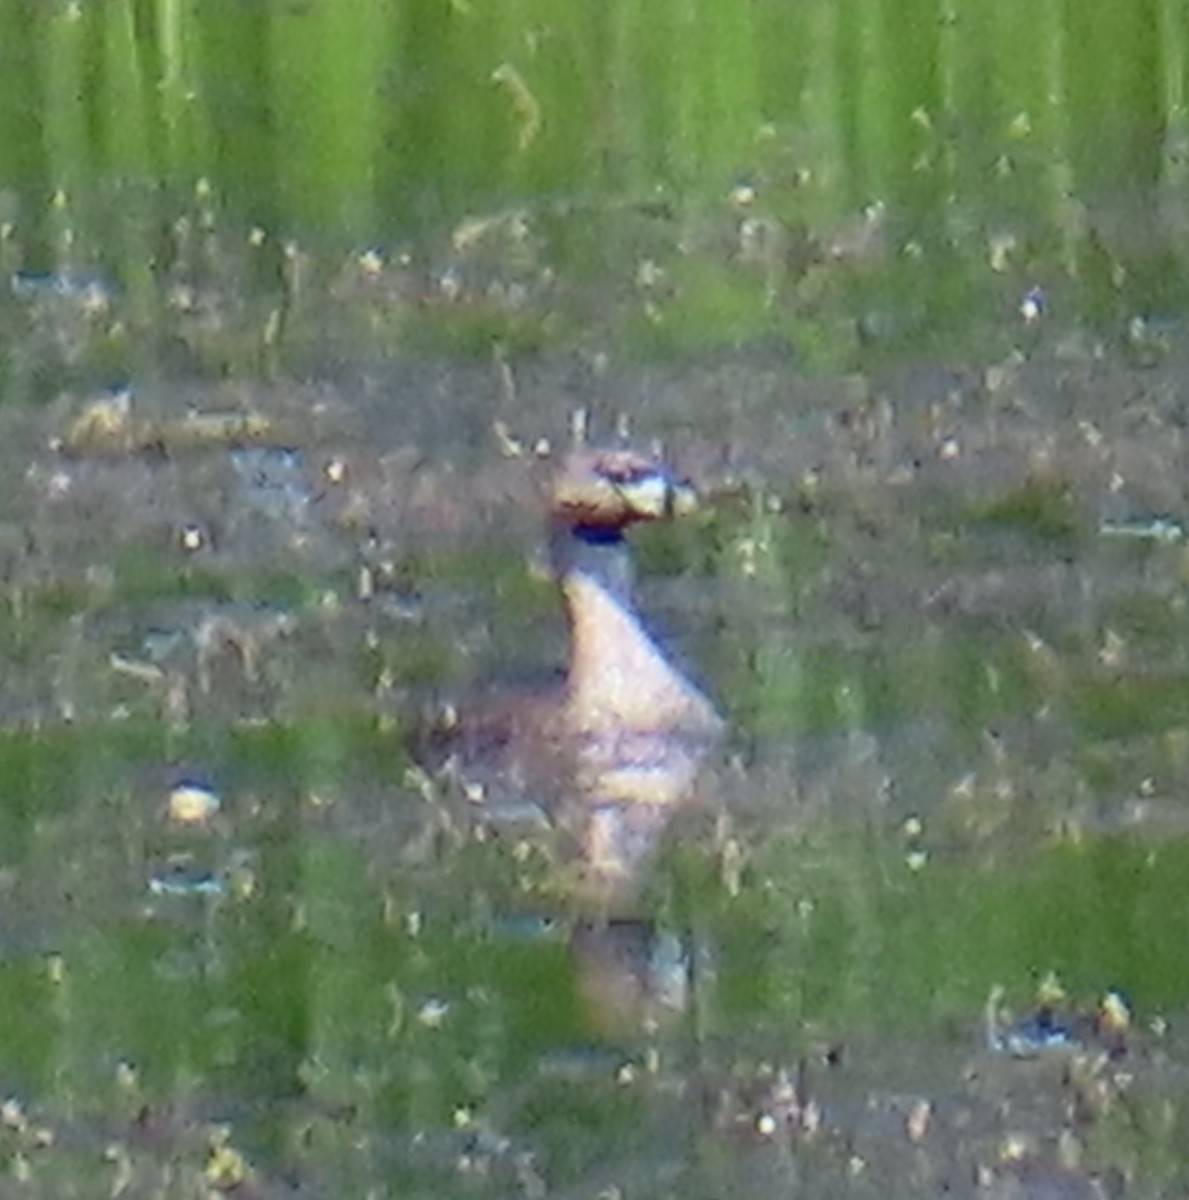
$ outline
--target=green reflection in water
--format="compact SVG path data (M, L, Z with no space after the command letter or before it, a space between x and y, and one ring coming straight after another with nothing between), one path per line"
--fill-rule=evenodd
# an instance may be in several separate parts
M398 796L395 825L363 800L390 769L377 739L372 758L359 732L322 728L241 737L226 758L234 827L171 833L161 827L157 792L117 782L143 773L160 737L126 738L119 749L91 758L82 742L7 735L0 760L5 793L27 804L6 803L8 965L0 978L7 1031L28 1084L93 1088L112 1064L125 1059L144 1065L143 1086L170 1090L180 1077L276 1096L304 1084L330 1096L363 1091L379 1109L406 1120L445 1120L454 1107L516 1078L547 1054L586 1040L563 939L524 940L500 930L500 848L463 842L410 856L419 825ZM1023 991L1050 969L1081 996L1121 986L1145 1012L1184 1003L1185 883L1189 842L1086 834L1080 841L1030 846L953 840L938 817L939 840L914 868L900 838L848 830L846 817L794 833L776 826L755 845L739 896L727 897L702 850L683 850L669 917L692 923L716 967L702 1000L718 1033L736 1038L759 1025L796 1037L801 1026L927 1029L946 1016L977 1030L980 1005L995 983ZM151 897L147 878L164 851L185 852L226 880L218 893ZM306 788L360 807L359 818L332 806L323 819L301 798ZM377 858L361 844L358 820L377 821L375 841L391 847ZM63 982L52 985L46 955L61 954ZM227 855L251 866L236 876Z
M737 1036L757 1022L774 1033L803 1025L831 1031L877 1030L894 1037L952 1022L975 1045L981 1036L980 1007L994 985L1004 985L1025 1009L1039 980L1052 970L1074 994L1095 1000L1111 988L1121 988L1146 1013L1177 1008L1185 1002L1185 984L1180 947L1187 932L1185 918L1163 919L1163 910L1183 914L1189 843L1183 839L1154 845L1121 836L1088 838L1084 843L1023 850L981 862L978 855L934 853L917 869L884 842L774 839L757 854L753 869L762 885L713 919L722 958L719 1031Z
M74 3L1 2L5 70L0 71L5 209L0 215L16 268L100 268L121 289L124 323L150 327L176 276L177 241L196 183L205 199L195 220L225 222L232 263L252 227L287 254L299 245L408 250L411 290L425 293L401 323L413 343L528 355L581 337L593 315L640 352L768 340L820 365L841 365L884 345L930 346L981 323L998 328L1000 346L1023 335L1019 307L1026 290L1039 284L1066 320L1088 318L1106 336L1127 339L1132 320L1175 312L1185 303L1183 257L1176 234L1186 201L1180 73L1187 37L1175 0L1077 10L1055 4L900 5L812 3L787 11L717 2L562 6L378 0L353 5ZM286 299L271 296L242 346L198 355L207 369L271 370L299 327L293 305L317 293L326 273L289 254ZM476 253L475 226L517 212L530 238L512 250ZM157 357L126 330L107 361L148 370ZM391 320L363 321L357 330L384 347L395 333ZM1159 354L1159 339L1140 338L1139 356Z
M614 1080L614 1065L588 1056L598 1039L578 998L564 923L556 936L518 936L505 917L532 908L512 845L458 836L445 811L400 785L399 735L360 721L324 719L235 731L128 726L44 734L8 732L0 742L5 914L0 1006L6 1085L75 1120L142 1123L169 1109L182 1121L233 1104L239 1140L257 1162L292 1160L363 1182L397 1171L412 1183L452 1170L471 1111L547 1150L552 1178L578 1178L597 1169L608 1144L646 1157L680 1154L690 1131ZM921 836L873 825L871 801L843 761L827 774L836 811L815 812L810 784L801 800L769 796L753 836L739 813L748 858L735 895L725 888L711 840L694 829L660 868L652 895L667 927L690 935L695 952L695 1011L661 1043L712 1073L741 1057L795 1058L832 1037L898 1046L918 1037L981 1046L983 1002L997 984L1026 1012L1038 980L1051 970L1089 1006L1109 987L1124 989L1141 1018L1183 1006L1189 841L1085 832L1062 841L1042 832L1047 816L985 835L967 827L968 810L925 812ZM173 828L162 814L169 762L213 765L225 807L209 827ZM222 881L218 890L156 894L147 884L165 858L179 855ZM425 1140L394 1167L386 1138ZM1019 797L1051 816L1061 796ZM853 714L840 722L843 740L865 736Z

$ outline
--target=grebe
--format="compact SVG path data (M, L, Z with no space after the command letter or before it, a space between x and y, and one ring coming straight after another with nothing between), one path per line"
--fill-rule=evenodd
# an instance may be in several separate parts
M674 813L694 799L703 761L723 730L723 721L706 695L673 664L642 623L632 600L632 565L626 533L633 525L681 516L696 507L696 492L659 463L630 450L579 450L566 455L554 472L548 490L550 555L564 601L571 638L565 682L548 693L504 698L493 713L460 716L449 737L455 767L464 778L485 780L502 795L542 802L556 824L575 835L578 893L614 911L633 893L642 868Z

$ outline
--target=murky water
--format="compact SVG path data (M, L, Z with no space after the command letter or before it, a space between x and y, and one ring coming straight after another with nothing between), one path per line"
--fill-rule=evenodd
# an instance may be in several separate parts
M930 370L863 381L815 382L748 360L605 376L590 399L600 429L622 412L704 488L706 507L690 520L640 532L641 604L664 642L730 716L709 803L678 818L644 887L637 919L604 929L566 899L547 818L531 803L494 809L413 761L417 724L438 704L557 670L566 640L555 593L533 562L542 545L528 446L565 441L571 406L564 363L514 375L497 368L388 368L359 384L241 390L233 421L218 393L161 391L5 414L2 992L6 1154L30 1195L179 1194L204 1186L263 1194L732 1194L1173 1195L1183 1186L1181 1017L1185 1011L1186 743L1181 370L1040 358L1000 379ZM1115 992L1131 1026L1108 1024L1100 1008Z
M802 1196L1163 1197L1189 1193L1185 1151L1189 681L1186 634L1185 27L1177 0L1108 4L862 5L533 4L0 3L0 1180L23 1197ZM690 806L637 832L647 854L610 917L574 884L583 842L540 794L424 753L456 706L558 677L567 637L541 525L540 444L564 448L580 407L598 438L659 447L704 493L698 514L636 531L641 606L659 642L727 719Z

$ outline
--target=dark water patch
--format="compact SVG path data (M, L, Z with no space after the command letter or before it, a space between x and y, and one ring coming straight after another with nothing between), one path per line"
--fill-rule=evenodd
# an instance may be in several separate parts
M1057 481L1031 481L1013 493L1001 496L974 509L969 515L975 524L994 529L1010 530L1046 542L1068 542L1079 530L1081 523L1068 486Z
M1099 738L1118 738L1163 732L1183 728L1189 721L1189 678L1153 674L1139 678L1117 678L1090 677L1081 680L1073 698L1073 713L1089 736Z

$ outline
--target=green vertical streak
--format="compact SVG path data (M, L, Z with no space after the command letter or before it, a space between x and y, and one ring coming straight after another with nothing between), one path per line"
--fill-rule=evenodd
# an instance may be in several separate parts
M633 27L639 18L639 0L620 0L607 6L605 67L598 84L603 90L601 112L601 178L606 188L629 194L637 190L642 157L647 143L647 117L638 93L639 77L635 67ZM663 19L665 10L662 3L655 6L659 19Z
M815 5L811 21L805 21L797 45L784 48L786 54L796 53L804 62L805 77L799 112L800 126L804 133L806 151L802 166L810 168L809 185L804 194L805 219L815 224L824 224L855 204L848 183L846 147L848 138L847 78L842 75L844 56L839 44L842 39L841 6L828 1Z
M6 1072L14 1079L10 1087L29 1091L60 1081L61 1075L57 1070L60 1025L55 1008L56 990L50 986L47 970L29 955L0 964L0 1043L5 1046Z
M1107 0L1089 9L1067 2L1064 8L1065 43L1067 47L1069 138L1074 190L1089 204L1088 233L1079 249L1077 268L1089 291L1090 314L1117 325L1135 316L1181 303L1185 289L1161 226L1157 190L1163 169L1165 112L1159 13L1155 0Z
M671 162L679 184L683 189L698 172L700 155L699 137L699 97L702 85L700 77L699 30L696 11L698 0L675 0L674 38L671 52L674 114Z
M545 46L536 38L534 0L508 0L486 11L472 7L470 18L462 28L466 35L451 46L457 74L448 87L459 87L457 102L450 107L451 144L460 148L472 175L468 205L486 207L483 196L489 197L487 204L526 196L538 189L545 178L539 168L546 140L554 137L560 117L555 95L550 92L549 65L565 54L566 21L551 23ZM493 120L501 126L501 138L493 143L486 135Z
M600 194L604 188L605 164L610 146L614 100L610 82L613 65L611 59L614 13L612 6L575 4L569 11L558 36L541 43L532 58L539 87L537 98L541 108L541 132L534 145L516 154L528 168L518 174L531 189L549 192L561 189L571 193ZM535 0L529 28L544 24L554 6L543 0Z
M452 9L445 27L450 39L443 43L438 75L447 146L458 158L452 173L459 183L458 201L470 211L501 203L506 197L522 197L529 188L533 161L541 155L542 140L558 123L559 115L552 96L546 95L545 60L555 52L556 31L551 28L545 49L534 39L532 0L509 0L496 6L466 5L460 20Z
M102 8L100 119L103 171L109 199L117 205L117 216L108 235L105 258L119 272L129 310L137 326L145 327L152 321L157 299L153 269L155 228L152 201L160 165L157 149L160 145L158 96L145 71L142 43L137 26L137 15L132 0L113 0Z
M683 185L697 193L720 195L733 172L752 161L760 122L760 75L750 6L718 3L714 0L679 0L672 56L674 62L677 116L675 132L676 160Z
M487 4L465 0L401 0L395 49L390 55L388 170L384 183L388 209L424 227L441 230L466 213L489 212L525 190L527 178L558 115L542 97L541 58L549 52L535 44L524 3ZM527 136L521 88L541 110L541 128ZM549 42L556 36L551 27L542 37Z
M824 4L771 4L757 5L753 35L755 42L757 99L764 120L782 122L794 120L800 115L805 91L809 84L813 65L823 50L821 38L828 35L829 27L820 20L827 10Z
M161 130L161 166L172 181L179 182L210 173L212 133L202 91L201 64L201 32L196 6L186 6L179 0L155 0L155 26L159 119Z
M1128 5L1127 42L1118 65L1120 100L1123 115L1120 125L1125 176L1143 185L1155 185L1160 177L1163 150L1161 135L1166 114L1163 110L1162 55L1159 40L1159 18L1156 0L1134 0ZM1120 47L1115 47L1116 56L1120 54Z
M281 154L271 116L269 10L265 4L244 4L236 0L202 0L191 8L186 25L197 63L193 105L200 114L201 127L209 131L209 149L202 153L203 170L214 176L222 190L254 220L275 231L284 208L278 194L279 174L276 164Z
M954 0L944 43L946 53L944 115L949 187L965 214L973 214L990 233L1036 234L1041 209L1057 226L1063 220L1067 198L1068 169L1062 153L1060 25L1051 0L1026 8L1018 4L988 6L975 0ZM977 256L986 252L986 245L969 245L966 252ZM1021 260L1029 251L1021 242L1018 253L1007 263Z
M674 174L674 65L672 56L678 0L620 0L610 7L608 64L602 85L607 89L607 154L604 160L606 186L633 195L645 195L656 182L671 182Z
M418 224L429 223L429 213L444 202L445 187L435 195L426 175L445 184L442 112L440 103L435 104L435 80L444 73L442 31L444 26L469 19L465 13L448 7L438 20L432 10L441 7L432 0L404 0L400 6L391 73L387 169L382 182L381 192L386 211L406 229L413 220Z
M313 842L303 848L300 875L300 901L308 930L310 950L304 982L310 1059L318 1065L319 1077L312 1086L314 1096L339 1097L357 1089L360 1062L379 1062L385 1048L383 1034L391 1015L375 950L379 931L373 918L378 906L359 861L340 844Z
M843 178L840 182L839 193L846 196L845 209L853 209L880 198L875 185L877 173L872 168L870 143L879 126L880 96L868 83L873 77L869 62L876 32L875 9L876 0L839 0L836 15L834 98Z
M65 4L47 6L33 35L42 48L44 91L42 118L45 156L52 188L70 197L84 190L90 176L91 143L87 107L89 93L86 60L86 25L81 13Z
M1088 188L1117 181L1151 182L1155 177L1158 160L1154 121L1160 118L1157 17L1152 0L1105 0L1096 6L1085 6L1066 0L1063 12L1067 61L1068 95L1072 142L1071 146L1079 187Z
M1181 308L1189 298L1189 285L1184 279L1174 238L1168 237L1159 195L1166 164L1166 133L1174 115L1168 110L1165 77L1167 52L1162 43L1160 0L1137 0L1131 10L1131 45L1122 72L1122 101L1129 116L1122 129L1129 152L1123 160L1125 178L1140 189L1140 229L1143 235L1128 251L1135 286L1131 302L1140 313L1167 312Z
M154 113L151 108L150 89L142 63L132 0L113 0L102 7L103 24L101 58L102 89L100 94L103 162L105 168L139 179L147 179L156 167L151 148Z
M60 2L47 10L37 34L42 49L45 105L44 138L51 197L37 197L44 206L36 213L47 245L44 265L64 266L94 255L105 240L99 236L100 216L96 206L96 186L105 165L97 134L102 115L99 103L103 72L103 16L99 10Z
M944 88L941 106L942 118L949 132L948 163L951 182L961 195L977 204L988 186L993 186L998 138L1009 120L1010 99L1001 93L994 63L996 27L995 10L977 0L955 0L953 7L953 24L943 41L944 64L943 69ZM1007 24L1006 18L997 28Z
M182 8L180 0L157 0L155 11L155 24L158 76L162 123L170 146L168 161L171 167L176 169L179 145L184 135L188 70Z
M1162 49L1162 78L1164 86L1164 107L1169 123L1168 135L1182 145L1189 134L1189 82L1186 77L1189 70L1189 0L1159 0L1159 43ZM1182 155L1179 164L1167 164L1176 172L1177 182L1183 182L1189 171L1189 158Z
M1166 115L1165 150L1163 169L1164 188L1168 194L1179 197L1183 212L1189 196L1189 87L1186 80L1189 67L1189 0L1161 0L1159 41L1162 48L1163 110ZM1189 273L1189 247L1182 238L1173 237L1172 252L1178 256L1181 277Z
M939 25L936 0L883 0L880 6L878 51L871 65L878 84L883 112L882 131L875 157L882 193L891 195L898 204L906 205L916 218L925 218L925 210L937 202L942 192L942 183L935 159L936 136L930 126L938 117L942 103L938 67Z
M36 180L43 196L60 187L72 204L38 215L60 236L68 227L91 259L114 251L126 269L149 258L143 236L122 231L153 216L123 205L114 241L82 198L103 176L186 184L205 174L234 208L273 230L290 221L369 239L385 222L406 241L418 228L443 232L464 214L488 214L516 203L557 214L556 195L583 201L653 196L658 185L690 200L694 214L720 199L733 174L755 171L776 216L817 229L875 199L887 201L894 242L949 246L956 230L967 263L985 254L982 230L1006 230L1020 238L1019 264L1062 255L1071 276L1099 291L1109 318L1170 305L1182 294L1184 273L1154 193L1185 181L1187 0L1035 0L748 0L622 0L570 5L551 0L320 0L107 0L101 3L0 1L0 180ZM575 240L596 264L607 244L591 222ZM1087 203L1089 220L1071 221L1070 194ZM1133 193L1103 219L1103 198ZM772 179L798 181L773 197ZM606 229L626 228L607 208Z
M0 27L5 32L0 41L0 182L12 185L27 185L42 174L44 146L40 136L45 119L45 108L39 101L40 87L36 42L40 20L44 19L42 8L33 8L21 0L0 0Z
M1034 129L1043 120L1052 101L1054 83L1050 51L1059 29L1048 6L1042 4L1024 8L1014 5L988 9L989 21L986 30L986 45L991 57L989 74L980 82L995 92L997 119L1006 123L1024 115ZM973 93L969 98L973 104L978 99Z
M761 63L752 6L728 4L716 0L705 9L713 45L713 90L709 96L706 117L708 126L709 166L713 177L707 181L712 194L718 196L726 176L737 172L754 161L756 142L762 121L761 98Z
M281 149L277 162L280 188L294 217L301 222L330 223L350 235L361 236L375 226L374 172L382 150L381 112L383 76L391 56L388 5L381 0L344 4L331 0L318 0L299 9L278 5L273 11L270 32L270 87L272 118Z
M1021 192L1035 191L1027 214L1034 223L1046 219L1059 240L1068 226L1068 199L1070 192L1070 163L1066 153L1065 122L1065 81L1060 18L1060 0L1043 0L1031 9L1031 21L1014 9L1013 35L1034 48L1031 58L1035 73L1017 81L1026 100L1029 126L1022 139L1028 144L1015 157L1021 168ZM1004 38L1000 61L1010 61L1010 38Z

